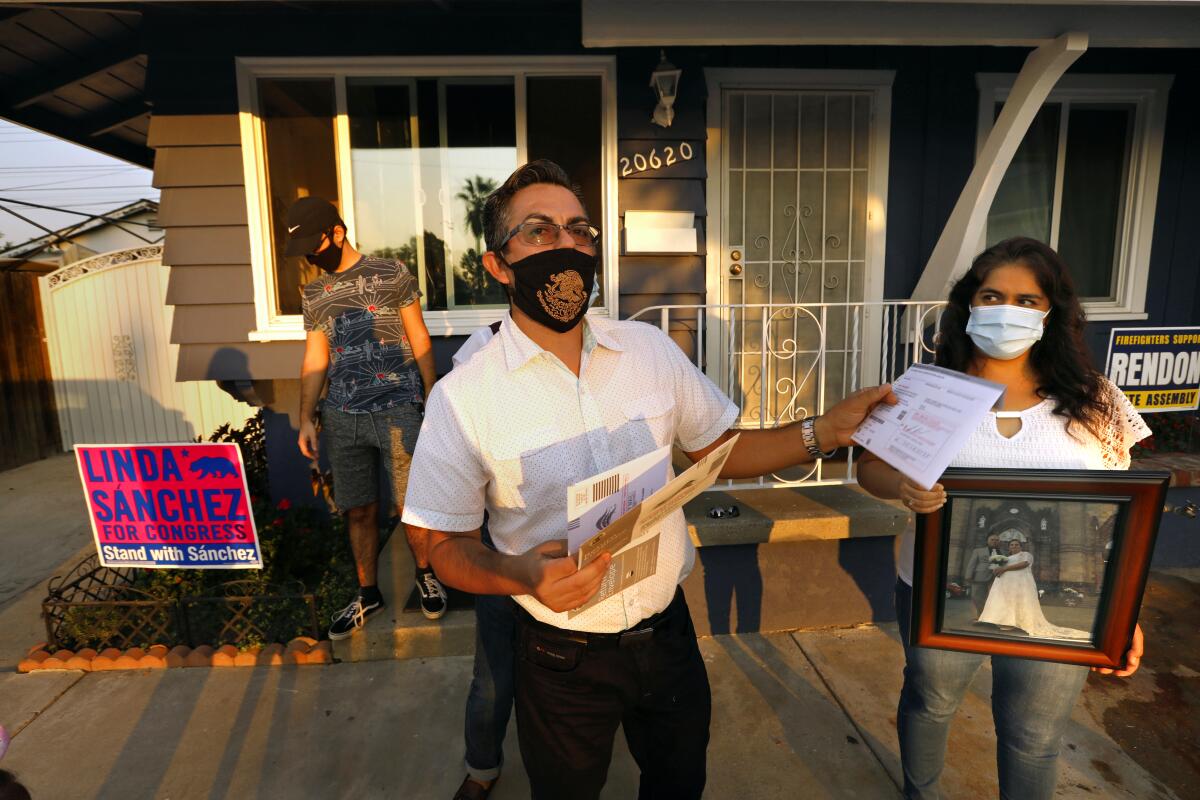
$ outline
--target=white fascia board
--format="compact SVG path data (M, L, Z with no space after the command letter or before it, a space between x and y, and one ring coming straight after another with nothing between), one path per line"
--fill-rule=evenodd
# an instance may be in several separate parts
M666 46L828 45L966 46L975 45L1037 47L1067 31L1087 32L1092 47L1200 47L1200 7L1196 3L1118 2L1101 3L955 2L899 2L895 0L669 0L648 3L643 0L582 0L582 40L585 47Z

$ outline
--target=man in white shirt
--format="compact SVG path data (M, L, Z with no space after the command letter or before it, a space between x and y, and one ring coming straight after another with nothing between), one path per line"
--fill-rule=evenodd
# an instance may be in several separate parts
M584 318L597 262L598 236L565 172L550 162L536 161L519 168L486 202L484 267L508 290L511 307L497 334L467 362L439 382L432 393L410 473L403 521L430 530L430 561L444 582L476 594L512 595L517 605L516 705L521 752L535 798L597 798L604 782L619 724L642 771L640 797L700 797L704 788L710 709L709 684L680 585L696 558L681 510L662 522L656 574L568 619L568 611L584 605L598 590L612 557L607 553L580 570L565 551L567 487L673 442L696 461L731 437L738 409L661 330L647 324ZM743 431L720 476L755 477L810 460L824 449L841 447L878 401L897 402L886 386L853 394L817 419L773 430ZM494 551L481 544L479 530L486 507Z

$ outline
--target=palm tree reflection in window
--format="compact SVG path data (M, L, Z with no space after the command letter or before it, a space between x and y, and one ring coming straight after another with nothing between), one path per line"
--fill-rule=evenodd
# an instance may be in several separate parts
M427 229L423 234L423 242L426 278L426 310L445 310L447 306L445 270L445 241ZM372 251L370 255L382 258L396 259L403 262L415 275L419 264L416 236L410 236L408 242L399 246L378 248Z
M496 180L477 175L466 180L461 191L454 197L465 205L465 223L475 242L475 248L468 248L459 261L454 276L455 304L460 305L506 304L507 300L502 286L487 273L482 263L484 226L484 205L488 196L498 185Z

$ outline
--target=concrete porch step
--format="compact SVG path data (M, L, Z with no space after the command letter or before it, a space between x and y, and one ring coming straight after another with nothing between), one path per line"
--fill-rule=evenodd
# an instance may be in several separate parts
M389 537L380 555L378 582L388 604L384 611L373 616L364 628L348 638L334 642L334 657L347 662L471 655L474 651L475 624L474 613L471 608L452 608L438 621L429 621L418 611L405 611L403 607L413 589L415 566L402 531L398 530Z
M705 492L684 507L690 534L697 547L798 542L894 536L903 531L910 512L899 502L878 500L856 485L848 485L738 490L731 492ZM735 504L740 511L737 517L712 518L708 512L715 507L727 507Z
M890 592L891 538L903 530L908 515L902 504L880 501L854 485L706 492L684 507L690 536L700 551L698 564L684 586L699 634L777 630L858 623L879 619L883 600L868 596L863 583L877 584L877 593ZM380 558L379 584L389 605L354 636L333 643L335 658L350 662L473 654L474 648L474 613L470 608L451 609L441 620L431 622L418 613L401 608L412 590L414 565L404 536L399 531L389 537ZM734 505L740 510L737 517L712 518L709 509ZM857 545L846 540L870 540Z

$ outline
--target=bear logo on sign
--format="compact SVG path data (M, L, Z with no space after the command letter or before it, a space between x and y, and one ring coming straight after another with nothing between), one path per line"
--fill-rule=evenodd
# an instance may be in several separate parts
M230 476L234 478L237 474L236 466L228 459L219 457L201 457L192 462L188 470L194 473L198 473L197 477L201 478Z

